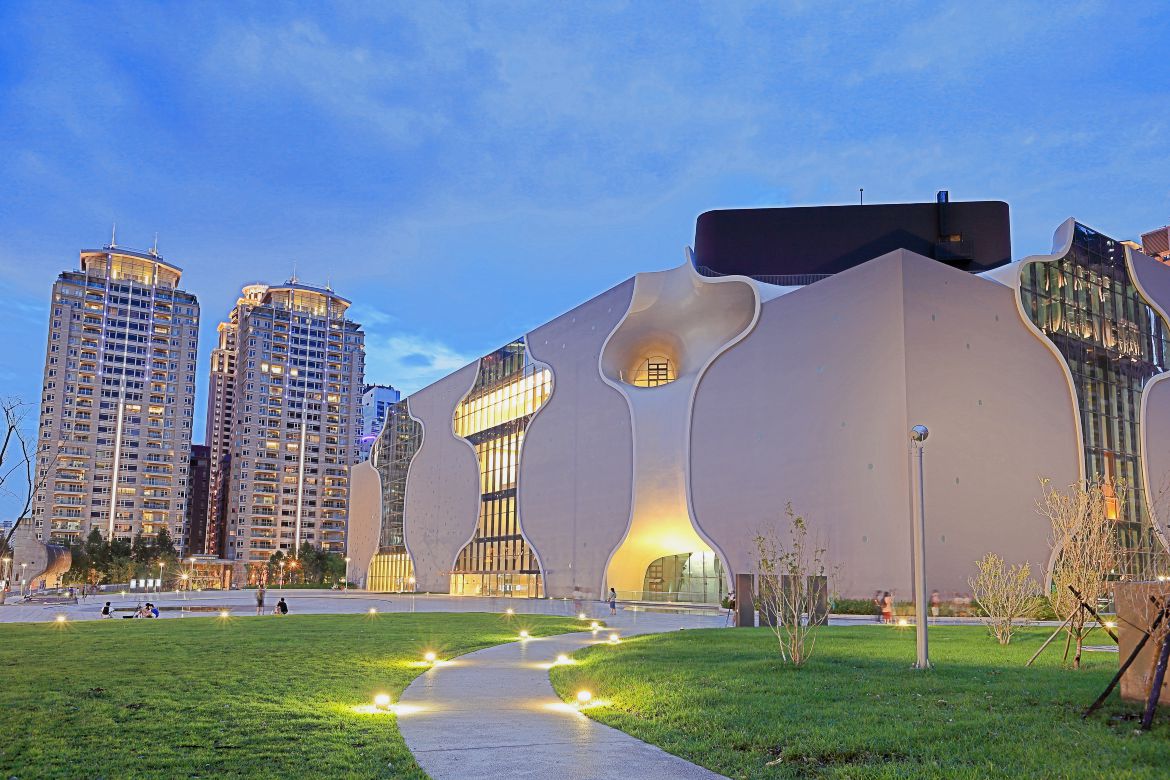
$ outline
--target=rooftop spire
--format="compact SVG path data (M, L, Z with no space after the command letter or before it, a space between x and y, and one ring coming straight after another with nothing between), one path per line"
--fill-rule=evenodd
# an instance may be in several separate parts
M109 246L112 248L116 246L116 221L112 223L111 238Z

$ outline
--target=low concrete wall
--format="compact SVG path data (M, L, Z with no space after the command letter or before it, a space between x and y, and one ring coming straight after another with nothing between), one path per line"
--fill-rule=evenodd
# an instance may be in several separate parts
M1170 582L1138 582L1134 583L1117 583L1114 588L1114 595L1119 627L1119 664L1129 658L1142 636L1140 631L1130 625L1148 628L1152 623L1158 609L1150 601L1150 596L1154 596L1163 602L1170 597ZM1145 702L1148 696L1159 644L1155 641L1148 641L1120 682L1122 699ZM1159 704L1170 704L1170 675L1166 675L1159 698ZM1155 640L1165 636L1170 626L1163 625L1155 635Z

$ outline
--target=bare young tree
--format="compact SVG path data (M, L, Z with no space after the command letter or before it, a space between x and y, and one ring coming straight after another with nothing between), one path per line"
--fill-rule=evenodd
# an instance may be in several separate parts
M757 596L759 610L773 618L768 621L776 637L782 660L798 667L811 657L815 647L816 630L821 622L817 617L818 607L827 597L827 580L826 547L818 545L817 540L810 540L808 526L803 516L796 514L790 503L785 507L786 535L777 526L756 535L758 583Z
M28 412L27 405L17 398L6 398L0 404L2 409L4 430L0 448L0 493L23 500L23 506L13 526L0 542L0 546L6 555L11 549L11 538L31 507L35 491L34 477L35 453L31 451L27 437L23 429Z
M1051 604L1058 617L1066 621L1067 644L1075 642L1073 668L1079 669L1084 639L1091 628L1086 626L1090 617L1070 590L1070 584L1089 605L1094 605L1108 590L1107 575L1116 569L1120 561L1120 549L1117 534L1117 506L1123 505L1126 487L1123 482L1107 480L1098 476L1060 490L1052 487L1047 479L1042 479L1043 494L1037 505L1038 512L1050 520L1053 553L1049 575Z
M1019 622L1034 618L1040 606L1040 588L1031 576L1030 563L1014 564L1009 568L1001 557L993 553L989 553L975 563L979 574L968 582L975 600L985 614L984 622L1001 645L1009 644Z
M38 477L33 476L37 460L36 452L31 445L29 433L25 428L30 405L17 398L7 398L0 402L4 418L3 424L5 429L0 446L0 492L23 502L21 510L7 535L0 541L0 545L6 550L11 550L11 540L22 523L28 519L34 498L44 487L47 482L49 473L66 452L66 446L71 439L61 439L53 445L47 442L41 445L41 452L52 454L43 460L43 474Z

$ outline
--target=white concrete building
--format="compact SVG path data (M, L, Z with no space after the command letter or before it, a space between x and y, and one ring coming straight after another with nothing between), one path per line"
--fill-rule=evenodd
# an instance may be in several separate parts
M349 555L370 589L553 597L618 589L620 597L716 602L736 574L754 572L756 533L781 520L787 503L803 515L840 569L834 588L843 595L868 596L876 589L910 592L911 426L926 424L927 584L945 593L966 592L977 559L990 552L1043 569L1050 557L1048 521L1035 511L1043 477L1066 486L1094 473L1127 481L1130 491L1113 505L1131 571L1148 573L1165 566L1167 516L1156 495L1170 479L1170 392L1166 308L1170 303L1170 268L1070 219L1056 231L1052 252L1014 262L972 263L971 238L947 226L945 261L899 248L830 273L771 276L779 285L741 275L711 276L706 258L693 258L671 270L638 275L400 402L368 462L355 467Z

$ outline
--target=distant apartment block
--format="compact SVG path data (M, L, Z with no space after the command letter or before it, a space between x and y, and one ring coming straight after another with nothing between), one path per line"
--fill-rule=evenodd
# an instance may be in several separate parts
M206 439L209 450L209 480L204 552L220 556L225 555L228 491L228 478L230 474L230 439L235 400L236 340L240 323L247 312L261 303L267 289L267 285L257 284L244 287L240 297L226 319L217 326L218 342L211 354L209 388L206 415Z
M326 288L311 287L294 279L282 285L249 285L220 329L220 342L213 354L207 429L212 471L208 517L209 552L244 563L265 562L277 549L290 554L306 543L334 552L344 552L349 504L349 466L359 457L356 445L364 370L364 335L359 324L347 318L348 301Z
M187 536L182 547L190 554L206 554L206 539L210 473L210 448L205 445L192 445L190 456L187 513Z
M360 407L360 422L358 442L358 462L368 460L374 441L378 438L393 407L401 398L400 392L391 385L367 385L363 390Z
M130 251L112 244L101 249L80 252L80 270L62 272L53 287L39 422L33 524L41 540L65 544L84 538L95 527L107 538L153 537L164 526L180 545L187 536L187 508L199 315L197 297L179 289L181 269L155 252Z

